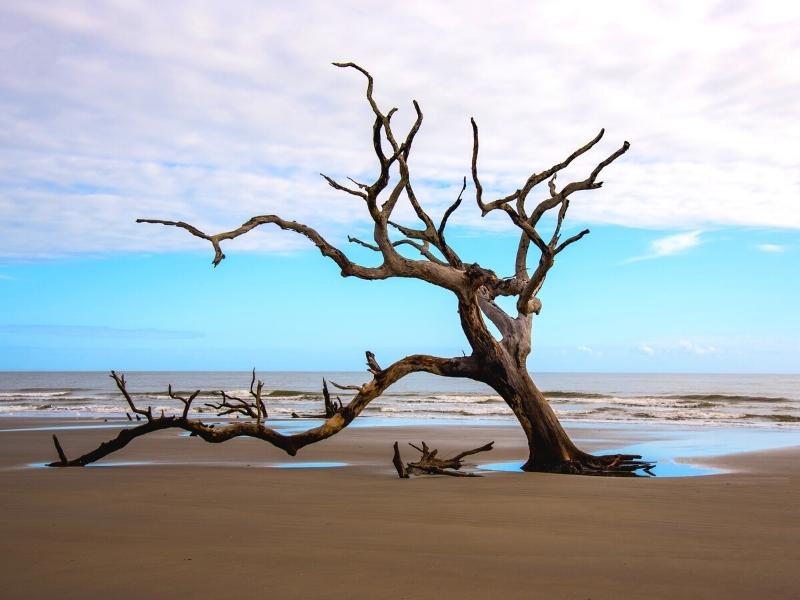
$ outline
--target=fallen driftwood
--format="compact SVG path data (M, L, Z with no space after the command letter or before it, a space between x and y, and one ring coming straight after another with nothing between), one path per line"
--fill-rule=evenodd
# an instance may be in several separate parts
M450 458L443 459L437 457L438 450L429 448L423 440L421 448L411 443L408 444L421 453L421 457L417 461L404 464L400 455L398 442L394 442L394 453L392 461L400 478L408 478L412 475L420 475L424 474L435 475L445 475L459 477L480 477L482 476L471 472L464 472L460 470L463 465L462 460L469 455L492 450L493 446L493 441L481 447L465 451Z

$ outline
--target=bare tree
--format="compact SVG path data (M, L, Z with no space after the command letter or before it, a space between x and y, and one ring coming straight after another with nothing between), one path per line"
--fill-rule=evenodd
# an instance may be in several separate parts
M580 450L571 440L527 370L526 361L531 350L532 317L540 312L539 292L560 253L589 233L588 228L562 240L562 227L574 192L598 189L603 184L598 179L603 169L629 150L628 141L599 163L586 178L557 187L556 176L576 159L591 150L603 137L604 130L561 162L529 176L517 190L501 198L485 201L478 171L479 137L476 121L471 119L473 138L471 173L477 205L483 217L493 211L504 212L520 233L512 278L503 278L476 263L466 263L448 243L445 234L448 220L462 203L467 182L465 176L461 192L437 224L419 202L410 177L409 154L424 117L418 103L413 101L416 119L403 138L396 133L391 120L397 109L381 110L373 96L373 78L365 69L351 62L333 65L358 71L367 79L366 98L373 113L372 141L378 169L374 181L365 184L351 179L348 185L322 174L330 186L363 202L373 223L370 242L351 237L347 240L376 252L382 263L374 267L358 265L310 226L275 215L257 215L235 229L211 235L185 222L139 218L138 223L151 223L181 228L213 245L215 267L225 258L221 244L267 224L305 236L341 270L341 276L375 281L395 277L418 279L453 292L457 300L461 326L473 353L451 358L414 354L382 368L372 353L367 351L367 365L373 379L353 388L356 394L346 405L327 402L324 424L287 436L265 425L266 410L261 400L261 382L251 384L251 401L226 397L212 409L253 419L214 426L188 416L195 393L189 397L169 394L185 404L181 415L153 416L151 409L138 409L127 390L124 377L111 374L133 413L146 419L142 425L122 431L119 436L89 454L69 461L58 445L60 460L52 466L84 465L126 445L133 438L159 429L180 428L216 444L242 435L263 439L292 455L305 446L327 438L341 431L387 388L410 373L419 372L480 381L494 389L513 411L527 438L529 457L522 470L588 474L623 474L652 466L633 455L594 456ZM403 196L407 199L420 223L414 228L393 222L392 213ZM545 182L550 195L531 206L528 201L534 187ZM550 235L539 233L540 220L550 212L556 222ZM515 314L510 314L494 301L499 297L516 297ZM539 254L533 273L529 274L528 260L532 250ZM412 259L398 250L407 246L420 257ZM498 341L487 325L487 318L503 336Z

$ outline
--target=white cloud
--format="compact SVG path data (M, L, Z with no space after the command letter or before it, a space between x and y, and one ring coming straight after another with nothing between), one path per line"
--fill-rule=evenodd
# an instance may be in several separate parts
M694 354L701 355L711 354L716 352L716 348L714 346L698 344L688 340L683 340L678 343L678 347L684 351L690 353Z
M311 221L336 240L364 222L364 209L352 198L338 196L319 179L318 172L366 178L375 171L370 148L371 117L363 98L363 81L355 74L330 67L330 60L350 59L362 62L376 77L376 98L386 106L398 106L397 124L410 122L410 97L419 98L426 116L412 159L420 197L439 214L453 198L469 164L471 137L467 118L474 114L481 128L481 169L488 194L515 190L531 171L557 162L605 125L608 132L594 154L563 173L562 182L581 177L626 138L633 148L604 173L605 188L573 197L572 222L695 230L728 225L800 229L800 182L793 157L800 131L794 91L800 84L796 23L800 6L789 3L585 3L578 12L561 2L509 3L501 10L482 2L395 3L382 7L379 19L356 2L297 1L288 5L240 0L222 5L142 2L102 3L75 0L5 3L0 10L0 130L4 131L0 155L0 255L41 256L61 253L196 248L200 242L178 232L146 231L131 224L135 216L180 217L213 229L237 225L251 214L278 211L288 218ZM241 247L276 250L305 244L271 232L242 241ZM463 225L507 227L503 219L481 220L473 204L467 202L453 220ZM403 32L403 53L390 42Z
M719 349L717 344L708 343L711 341L706 339L698 340L693 338L675 339L658 340L639 344L636 348L639 352L648 356L652 356L659 354L660 356L682 354L688 354L700 356L719 353ZM728 343L727 339L722 342Z
M683 252L700 244L702 231L701 230L671 235L656 239L650 243L649 252L643 255L630 258L623 262L627 263L636 262L644 260L668 256Z
M600 357L603 356L603 352L592 348L586 345L579 345L576 349L581 352L592 356L596 356Z
M787 247L783 245L774 244L770 243L764 243L756 246L757 249L763 252L772 253L782 253L786 251Z

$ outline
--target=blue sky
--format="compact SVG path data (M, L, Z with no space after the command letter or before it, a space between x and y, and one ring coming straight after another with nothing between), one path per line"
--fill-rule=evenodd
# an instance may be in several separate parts
M304 240L273 231L257 231L228 245L226 262L212 270L209 247L183 232L133 223L136 217L181 218L210 231L231 228L254 214L275 213L309 223L360 261L370 252L347 246L346 234L364 235L368 226L361 205L328 189L318 173L369 179L374 173L362 79L329 66L330 60L355 59L374 72L379 102L400 107L398 127L410 120L410 98L419 99L427 116L411 159L418 195L436 216L452 201L469 166L471 115L481 126L481 168L489 196L515 190L530 172L557 162L605 126L607 134L595 153L564 172L564 183L585 173L626 138L632 150L604 172L604 188L573 198L568 225L572 233L587 225L593 233L561 255L540 296L545 307L534 323L533 371L800 372L800 268L800 179L798 175L798 9L747 2L673 2L667 9L636 2L588 3L579 11L554 1L489 10L482 2L389 4L379 21L357 4L235 2L200 6L131 1L103 4L72 2L5 3L0 10L0 44L7 58L0 77L0 369L168 369L361 370L364 349L372 349L383 363L415 351L448 355L467 350L449 294L413 281L365 282L345 279ZM517 235L503 218L480 218L470 187L448 238L465 257L509 275ZM405 30L403 53L384 41ZM400 206L397 219L414 224L410 207Z

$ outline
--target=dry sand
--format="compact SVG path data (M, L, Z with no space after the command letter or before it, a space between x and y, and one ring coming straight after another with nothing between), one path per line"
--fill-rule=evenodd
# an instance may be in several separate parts
M535 474L493 473L481 479L440 478L397 479L390 464L391 442L425 439L446 451L474 447L494 438L498 447L484 459L523 458L520 433L513 427L422 428L356 428L304 451L295 460L347 461L353 466L336 469L274 469L263 465L287 460L286 455L260 442L243 439L216 446L167 431L139 440L107 461L155 460L174 464L75 469L33 469L20 466L55 458L48 431L0 432L0 598L511 598L574 599L681 598L800 598L799 448L716 459L739 472L711 477L636 479L602 478ZM68 454L86 451L115 430L68 430L58 433ZM586 448L608 445L613 432L580 430ZM30 425L22 419L0 419L0 429Z

